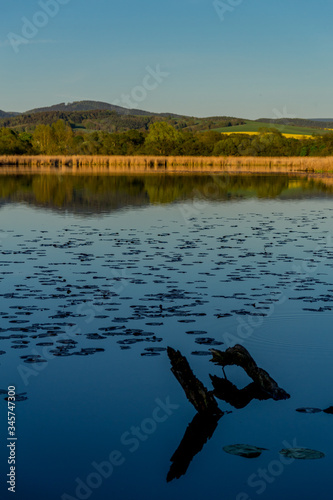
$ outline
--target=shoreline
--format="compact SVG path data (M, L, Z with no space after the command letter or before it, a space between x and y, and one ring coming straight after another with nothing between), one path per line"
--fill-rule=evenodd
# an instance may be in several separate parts
M328 173L333 174L333 157L223 157L145 156L66 156L59 155L41 156L7 156L0 156L0 174L21 173L42 173L93 174L97 173L128 174L134 173L138 174L157 173L176 173L181 174L192 173L218 174L223 173L263 173L324 174Z

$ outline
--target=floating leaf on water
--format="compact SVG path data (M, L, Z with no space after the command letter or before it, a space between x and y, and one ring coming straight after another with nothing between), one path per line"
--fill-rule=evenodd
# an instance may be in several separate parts
M59 357L66 356L70 356L74 354L75 353L72 353L66 350L60 351L62 350L51 350L50 353L52 353L54 356Z
M196 343L204 345L222 345L223 343L224 342L216 341L215 339L208 337L198 337L200 338L196 338L195 341Z
M77 352L74 352L73 354L81 356L85 356L94 354L97 352L104 352L104 349L102 348L82 348L81 351Z
M20 357L25 360L23 361L26 363L37 363L48 362L44 359L40 357L42 356L38 355L29 355Z
M201 356L206 356L211 355L210 351L192 351L191 353L192 355Z
M296 411L302 413L310 413L310 414L322 412L322 410L318 408L307 407L297 408Z
M186 334L195 335L200 335L205 334L208 332L201 330L193 330L189 331L186 331Z
M57 340L57 343L59 343L71 346L77 344L77 342L71 339L66 339L62 340Z
M309 449L305 448L292 448L288 449L282 449L279 453L289 458L308 460L316 459L320 459L325 457L325 454L319 451Z
M234 455L240 456L246 458L256 458L260 456L262 452L263 451L268 449L264 448L261 448L256 446L244 444L234 444L236 445L231 445L223 447L223 450L227 453Z
M20 394L16 394L15 397L15 402L20 402L25 401L29 398L28 397L24 395L27 393L24 393ZM8 401L8 397L5 397L7 398L3 398L7 401Z

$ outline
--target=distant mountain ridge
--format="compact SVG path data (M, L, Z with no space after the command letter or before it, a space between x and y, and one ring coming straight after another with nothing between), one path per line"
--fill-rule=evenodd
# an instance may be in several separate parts
M7 112L0 109L0 119L13 117L24 114L29 115L37 113L54 112L63 112L65 113L87 111L98 111L102 110L107 111L113 111L120 115L143 116L157 116L171 118L173 117L178 118L182 117L187 118L195 118L195 115L185 115L166 112L162 113L156 113L134 108L131 109L101 101L87 100L82 100L69 103L62 102L54 105L31 109L24 112ZM278 119L264 118L259 118L251 121L282 124L292 124L301 126L305 126L305 124L312 125L316 122L319 128L318 122L326 124L333 122L333 118L315 118L301 119L294 117L296 118L282 118ZM219 118L219 116L209 117L212 118Z
M333 118L313 118L312 120L314 121L321 122L333 122Z
M291 118L286 117L284 118L275 119L265 118L261 118L254 121L259 122L263 122L272 124L283 125L293 125L299 127L304 127L321 128L319 129L326 128L331 128L333 119L332 120L328 119L323 119L313 118L309 119Z
M0 111L0 127L12 128L20 132L33 132L38 125L50 125L59 120L63 120L75 130L90 132L96 131L115 132L123 132L131 130L147 131L155 121L165 121L177 129L184 131L201 131L214 130L220 132L244 132L257 130L256 124L260 124L261 128L276 126L282 133L288 129L288 133L309 134L328 133L329 129L333 128L333 119L326 119L314 118L310 119L288 118L273 119L265 118L254 120L225 116L213 116L201 118L170 113L155 113L139 109L131 109L101 101L87 100L64 102L50 106L42 107L19 113ZM236 125L240 129L233 129Z
M245 124L244 119L222 116L202 118L192 117L170 113L155 113L142 110L125 108L120 106L98 101L84 100L86 101L75 101L71 103L61 103L47 107L36 108L13 116L0 117L0 127L12 128L18 131L32 132L39 125L50 125L58 120L62 120L69 124L72 128L88 131L124 132L130 130L136 130L147 131L152 123L159 121L165 121L176 128L183 130L201 131L210 130L221 127Z
M155 116L181 116L176 114L168 113L157 113L149 112L144 110L136 109L130 109L100 101L95 101L86 100L82 101L75 101L71 103L61 103L54 105L46 107L37 108L27 111L23 114L31 114L36 113L58 111L63 112L92 111L99 110L114 111L120 115Z
M21 113L13 112L6 112L2 110L0 110L0 119L3 118L8 118L16 116L20 114Z

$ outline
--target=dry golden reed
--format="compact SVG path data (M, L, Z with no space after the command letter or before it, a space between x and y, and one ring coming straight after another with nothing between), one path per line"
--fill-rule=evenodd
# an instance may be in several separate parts
M17 168L21 171L44 173L50 172L73 173L101 173L105 172L114 173L146 173L163 172L167 173L180 172L185 173L252 172L256 173L263 172L279 173L302 172L333 172L333 157L221 157L215 157L169 156L165 157L157 156L40 156L0 156L0 173L14 172Z

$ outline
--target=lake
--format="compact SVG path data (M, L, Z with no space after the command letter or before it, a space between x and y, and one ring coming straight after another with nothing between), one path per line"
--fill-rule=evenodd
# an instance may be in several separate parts
M332 330L333 287L333 178L279 175L127 175L39 175L6 175L0 178L1 323L0 327L1 395L0 432L1 498L12 498L7 490L9 449L7 387L15 387L15 478L17 499L52 500L60 499L171 500L190 499L231 500L298 498L305 500L330 498L333 460L332 414L313 410L295 411L304 408L323 410L333 405L332 384L333 335ZM228 389L216 396L222 418L199 418L171 370L167 346L182 352L194 373L209 391L214 389L210 375L221 377ZM258 397L247 374L239 366L225 366L226 380L221 367L212 363L210 349L225 350L239 343L245 347L257 363L291 396L286 400ZM304 448L321 452L308 460L286 457L280 450ZM259 447L248 458L231 452L229 446L243 444Z

